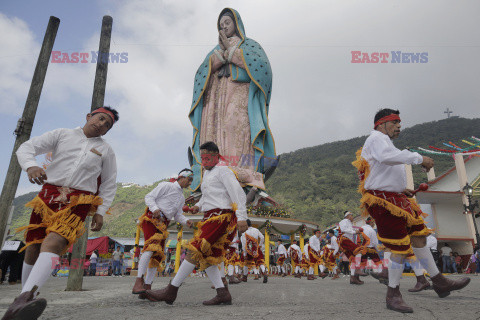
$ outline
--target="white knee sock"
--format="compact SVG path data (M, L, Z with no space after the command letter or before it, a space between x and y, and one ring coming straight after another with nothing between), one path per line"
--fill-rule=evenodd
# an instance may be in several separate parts
M422 248L418 248L412 247L414 253L422 267L427 271L431 278L439 274L439 271L436 265L430 250L426 246Z
M22 276L21 280L22 282L22 288L24 287L27 280L30 274L32 269L33 269L34 265L26 264L28 263L23 262L22 272Z
M221 262L219 265L219 267L221 278L225 278L225 266L224 262Z
M361 269L361 260L362 254L357 254L355 257L355 265L357 269Z
M258 268L254 268L253 271L254 274L257 275L259 274Z
M315 268L311 267L309 269L309 274L312 275L314 274L314 269Z
M261 264L260 269L262 272L263 273L265 274L265 267L266 266L262 265Z
M234 272L234 266L232 265L230 265L227 267L228 271L228 276L233 276Z
M140 277L144 275L147 271L148 265L151 258L153 254L153 251L145 251L141 256L138 267L138 272L137 277Z
M157 271L157 268L148 268L146 273L145 280L144 279L145 284L149 284L150 285L152 284Z
M388 268L390 257L391 259L391 252L389 251L385 251L384 254L383 264L384 268Z
M355 262L352 260L350 263L350 269L351 275L352 277L355 273Z
M300 269L301 268L297 265L295 268L295 273L298 273Z
M249 270L247 266L244 266L243 269L243 275L248 275L248 272Z
M195 265L191 263L186 260L184 260L181 264L177 273L173 280L171 282L172 286L179 287L195 268Z
M218 268L218 266L211 266L204 270L205 271L210 280L215 287L215 289L223 288L224 286L222 279L221 274Z
M282 265L281 269L283 273L286 273L285 267L283 266Z
M30 291L36 285L39 289L43 286L50 276L52 272L52 265L56 264L57 259L59 259L59 255L54 253L46 252L41 252L38 258L33 267L29 276L22 289L22 293Z
M319 265L320 271L322 274L324 272L325 268L325 266L323 265Z
M404 267L405 256L401 255L393 255L395 256L391 256L391 257L388 269L389 277L389 282L388 286L392 288L396 288L399 284L403 271Z
M235 270L235 273L239 274L237 273L239 273L239 269L238 265L236 265L234 266Z

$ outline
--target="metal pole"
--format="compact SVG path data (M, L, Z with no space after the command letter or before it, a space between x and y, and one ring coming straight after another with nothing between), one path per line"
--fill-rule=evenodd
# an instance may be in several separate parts
M5 229L10 208L16 192L21 172L21 168L15 154L19 146L30 138L31 133L45 78L51 54L53 47L60 22L58 18L51 16L47 27L38 59L27 98L22 116L19 120L15 132L16 138L2 191L0 198L0 239L4 240ZM4 244L1 242L0 247Z
M108 60L113 19L109 16L104 16L102 22L101 34L100 39L98 57L92 98L91 111L103 106L104 102L106 84L108 67ZM85 232L72 247L72 261L80 261L80 268L70 268L66 291L81 291L83 282L83 264L86 253L88 238L88 230L91 220L88 216L85 222Z

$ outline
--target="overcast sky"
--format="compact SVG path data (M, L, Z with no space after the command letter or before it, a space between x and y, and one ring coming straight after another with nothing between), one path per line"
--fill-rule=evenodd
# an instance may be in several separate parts
M148 184L177 172L188 165L186 151L192 140L192 129L187 115L191 105L194 74L206 55L217 42L216 20L223 7L232 7L239 12L245 25L246 35L260 43L269 57L273 71L273 86L269 120L279 154L297 149L368 134L371 129L375 111L382 107L400 108L403 127L444 118L447 106L455 115L477 119L480 115L480 1L357 1L301 1L245 1L176 0L166 1L25 1L1 1L0 6L0 180L3 183L14 141L13 131L22 112L49 16L53 15L61 19L54 50L69 53L89 53L88 63L50 63L33 130L33 136L60 127L82 126L90 107L96 63L91 63L91 51L98 50L102 15L113 16L111 52L128 54L128 62L109 64L105 103L119 109L121 120L105 137L116 151L118 167L118 181ZM387 63L352 63L352 50L367 53L388 53ZM392 63L392 52L422 54L424 63ZM17 194L39 189L29 184L23 174Z

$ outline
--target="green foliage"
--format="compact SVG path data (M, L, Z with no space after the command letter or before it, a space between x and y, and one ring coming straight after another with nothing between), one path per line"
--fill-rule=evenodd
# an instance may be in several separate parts
M289 153L283 154L277 170L267 183L267 191L276 201L289 207L293 218L311 220L325 227L339 221L342 217L345 210L359 213L359 205L360 195L357 191L358 179L356 170L351 164L355 159L355 153L364 143L366 136L335 142L302 149ZM451 141L459 145L464 145L461 140L473 135L478 135L478 129L480 125L480 119L451 118L443 120L421 124L405 129L394 143L398 148L415 147L421 146L428 149L429 144L438 147L443 147L443 142ZM438 176L455 165L452 157L440 156L433 156L436 164L435 171ZM413 172L416 186L427 180L425 173L421 172L420 166L414 166Z
M281 160L275 173L267 183L267 192L279 203L286 207L291 214L291 218L308 220L325 227L337 222L341 219L345 210L349 210L358 213L360 195L357 193L358 181L356 170L350 163L355 160L355 153L364 143L366 136L348 140L329 143L313 147L301 149L290 153L282 154ZM405 129L395 143L397 147L401 148L421 146L427 148L430 144L439 147L444 147L441 143L451 141L459 145L464 145L461 140L473 135L478 135L478 129L480 125L480 119L449 118L444 120L426 123ZM123 237L134 237L135 231L135 221L145 210L144 198L158 183L148 186L140 186L134 185L126 187L119 183L115 199L112 205L112 215L106 215L103 231L91 235L99 236L104 235ZM27 202L34 198L36 191L17 197L14 201L15 208L12 223L14 228L28 224L31 210L24 207ZM453 166L454 162L451 157L439 156L434 156L436 163L435 170L437 177ZM414 166L415 186L426 181L426 174L420 171L419 166Z

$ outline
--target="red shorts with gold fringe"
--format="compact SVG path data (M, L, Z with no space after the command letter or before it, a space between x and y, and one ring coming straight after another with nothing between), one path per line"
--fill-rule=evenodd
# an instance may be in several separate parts
M340 248L349 259L353 259L355 255L359 253L360 247L348 238L343 235L340 235L337 240Z
M280 254L282 255L279 255L278 260L277 258L276 264L279 266L283 266L284 262L285 262L286 258L284 254Z
M233 247L229 246L226 251L224 258L224 262L225 266L232 265L236 265L238 264L238 260L239 258L235 247Z
M361 261L363 263L367 262L368 259L370 259L375 263L377 264L381 262L381 260L379 256L377 251L373 248L367 247L366 249L366 253L364 254L362 254Z
M367 190L363 198L367 198L364 204L370 215L374 219L377 226L378 238L384 245L394 253L411 255L413 252L410 241L410 236L426 236L430 234L432 230L428 229L425 224L423 218L423 213L415 200L401 193L371 190Z
M85 226L84 222L87 216L94 215L98 207L103 201L100 197L96 196L89 192L65 187L59 187L49 184L44 184L41 190L37 196L25 206L33 209L31 215L29 225L16 229L17 232L25 230L26 245L21 251L30 245L44 242L43 241L50 232L57 233L68 241L67 246L63 250L62 254L66 253L70 247L85 232Z
M154 252L152 256L149 263L149 268L157 268L157 270L162 271L162 263L165 259L165 243L168 238L169 234L167 230L169 222L162 214L162 219L157 219L152 217L153 213L147 207L143 215L139 219L139 223L142 229L144 236L145 241L144 246L142 252L150 251Z
M225 254L235 236L237 228L237 219L234 210L226 209L213 209L204 213L204 217L202 221L197 224L197 229L194 233L194 236L185 247L189 250L192 258L198 265L200 272L212 265L217 265L223 261Z
M321 263L322 261L321 257L319 253L309 246L308 248L309 264L311 266L317 265Z
M295 265L299 265L301 261L300 262L300 257L297 251L296 250L292 250L291 253L291 260Z
M245 258L245 266L250 267L248 268L254 267L258 267L265 264L263 252L260 249L255 257L247 253L246 257ZM285 260L284 258L283 261ZM278 260L277 263L278 265Z

